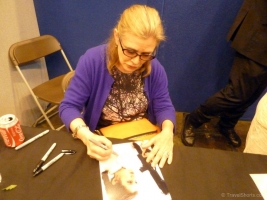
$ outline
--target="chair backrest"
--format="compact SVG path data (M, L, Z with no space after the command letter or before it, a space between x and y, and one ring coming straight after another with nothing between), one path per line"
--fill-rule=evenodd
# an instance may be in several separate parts
M22 70L22 66L30 66L27 63L41 59L46 58L48 55L59 52L63 57L70 71L74 71L73 70L58 40L54 37L50 35L45 35L18 42L10 46L9 51L9 55L13 65L17 70L27 87L34 100L42 113L42 116L36 120L35 124L41 121L42 118L45 118L51 129L55 129L48 117L54 116L51 113L52 110L57 109L60 102L64 98L64 94L61 87L61 83L64 76L65 75L61 75L48 80L40 80L41 84L31 84L27 81L32 81L32 76L37 76L40 70L32 70L28 72L29 67L27 67ZM44 110L39 100L47 102L51 104L51 108ZM44 65L38 63L31 66L33 66L42 69ZM35 85L32 89L31 85ZM62 126L57 129L58 131ZM28 76L30 72L30 76Z
M75 73L75 71L71 71L67 73L64 77L61 84L63 92L64 92L64 94L67 89L71 80Z
M62 50L61 46L58 40L54 37L50 35L45 35L31 39L26 40L19 42L16 43L11 46L9 50L9 55L11 60L15 66L18 66L26 63L43 57L58 51Z

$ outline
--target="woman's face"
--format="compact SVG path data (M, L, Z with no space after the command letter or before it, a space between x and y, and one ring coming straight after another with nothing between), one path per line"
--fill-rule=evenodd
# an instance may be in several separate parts
M137 56L133 58L126 56L123 52L122 48L125 49L130 52L135 52L140 55L143 54L144 55L148 55L153 53L156 47L157 43L156 39L152 37L146 39L140 38L132 34L128 33L127 33L122 37L123 36L120 37L116 29L114 32L115 41L118 46L119 65L117 67L121 72L126 73L131 73L137 70L142 67L142 66L146 61L140 59L140 56Z
M133 170L129 169L128 169L123 168L118 171L117 170L115 177L116 175L116 178L121 185L124 186L124 187L128 192L133 193L137 191L137 184Z

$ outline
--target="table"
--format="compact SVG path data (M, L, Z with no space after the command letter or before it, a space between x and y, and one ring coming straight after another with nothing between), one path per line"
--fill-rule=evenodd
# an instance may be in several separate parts
M4 145L2 138L0 140L0 171L2 178L1 189L12 184L18 185L15 189L8 191L0 191L0 199L9 200L54 200L52 199L61 200L102 200L99 170L99 162L86 155L86 148L80 140L74 140L68 132L51 130L48 134L21 149L17 151ZM167 184L172 198L185 200L192 199L221 199L224 194L224 199L231 199L229 195L258 195L260 194L249 174L254 173L267 173L267 156L249 154L245 154L238 152L233 152L181 146L174 146L174 159L172 165L167 165L162 169L162 173ZM34 178L32 172L36 165L51 145L56 142L56 147L48 158L47 161L59 154L62 149L73 149L78 152L73 155L65 155L58 161L39 175ZM41 128L24 127L24 126L22 127L26 140L45 130ZM113 143L119 143L124 141L112 139Z
M190 200L204 200L208 199L212 200L219 199L263 199L254 182L249 174L254 174L267 173L267 156L252 154L247 154L240 152L236 152L210 149L181 146L174 148L174 152L175 158L172 164L163 168L164 177L168 185L168 187L173 199ZM247 197L236 198L239 194ZM260 196L257 198L252 196Z

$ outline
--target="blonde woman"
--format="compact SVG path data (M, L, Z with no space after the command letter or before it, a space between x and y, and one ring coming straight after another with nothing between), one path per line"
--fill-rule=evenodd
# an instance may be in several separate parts
M67 128L74 133L73 135L81 140L87 147L87 154L92 158L99 160L105 160L110 157L112 150L112 144L110 140L102 136L97 135L92 133L97 129L117 123L145 118L149 119L153 124L157 124L162 131L142 146L144 150L150 147L154 147L147 157L147 162L151 162L152 167L158 164L162 168L166 162L171 164L173 155L173 135L175 127L175 110L173 106L169 95L167 77L164 68L155 57L158 45L165 39L163 27L159 14L155 9L144 5L133 5L126 9L122 14L107 43L87 50L85 54L81 56L76 68L75 74L65 94L65 97L60 106L60 115ZM93 139L107 146L109 150L104 150L88 140Z

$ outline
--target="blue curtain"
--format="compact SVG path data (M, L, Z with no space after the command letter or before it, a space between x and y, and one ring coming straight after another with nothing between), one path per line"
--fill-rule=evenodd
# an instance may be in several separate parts
M169 89L172 100L176 110L180 112L189 112L195 109L198 105L202 103L211 95L223 87L227 82L228 76L232 63L234 55L234 51L226 40L226 36L231 25L243 1L241 0L189 0L138 0L110 1L100 0L96 1L90 0L79 0L75 1L57 0L34 0L39 28L41 35L46 34L51 34L58 38L62 45L74 69L80 56L89 48L104 43L109 36L120 15L124 9L133 4L146 4L156 8L159 12L162 18L166 33L167 40L162 43L158 51L157 57L165 68L169 79ZM49 77L54 77L65 72L64 67L60 68L51 67L58 61L55 57L50 57L47 62ZM242 119L251 120L254 114L256 103L246 112Z

